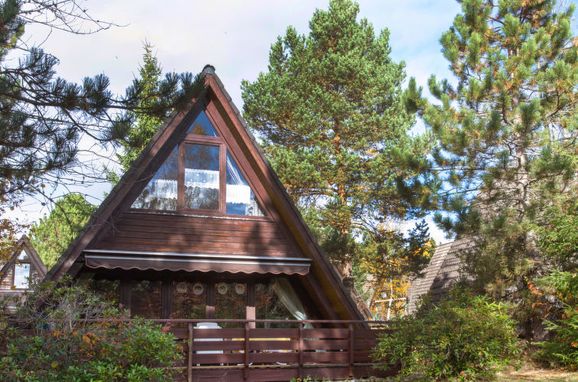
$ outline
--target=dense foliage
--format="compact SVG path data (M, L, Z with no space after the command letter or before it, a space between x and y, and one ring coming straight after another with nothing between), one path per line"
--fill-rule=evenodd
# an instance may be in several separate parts
M421 306L415 316L406 317L396 321L391 325L396 329L383 336L375 350L375 358L386 362L386 368L400 365L402 376L413 376L412 380L429 381L451 380L462 381L474 381L492 377L498 366L506 364L518 353L515 326L508 313L505 305L493 301L486 297L473 295L466 291L455 289L449 298L437 304L425 303Z
M141 320L108 322L86 322L85 319L99 319L103 318L118 319L124 318L122 312L118 311L110 301L83 286L57 286L52 283L37 287L20 309L17 315L22 325L33 329L34 334L23 335L19 329L7 329L3 339L7 345L7 350L0 360L0 380L17 382L84 381L144 382L153 381L172 381L174 376L169 368L178 360L180 352L172 335L163 331L159 325Z
M542 279L541 283L545 290L558 300L562 306L562 310L561 315L547 322L547 328L552 332L552 337L548 339L541 344L542 350L537 354L537 358L551 366L565 367L574 370L578 370L578 274L567 272L556 272Z
M405 77L403 64L394 62L390 57L389 31L384 30L377 34L366 19L358 20L359 6L351 0L331 0L328 10L317 10L310 21L308 34L300 36L292 26L271 47L268 71L260 74L255 83L243 82L244 116L263 143L265 152L283 183L316 233L325 251L340 268L344 275L350 275L352 262L360 255L360 244L355 238L363 236L365 241L372 243L386 236L382 232L389 229L387 224L396 218L404 218L420 212L419 208L429 202L424 186L427 143L423 137L411 137L408 133L414 118L404 110L401 87ZM378 260L385 263L390 256Z
M355 286L376 319L389 319L395 316L403 316L405 312L406 299L409 289L411 276L419 273L428 263L435 249L435 243L429 236L429 231L426 221L421 221L405 236L394 229L374 231L373 235L377 235L377 240L366 240L359 249L360 257L354 267Z
M529 294L532 282L551 271L552 267L539 243L536 225L552 225L546 212L560 196L576 194L578 162L576 152L578 117L578 45L572 33L571 22L574 8L558 6L555 0L514 0L510 1L464 0L452 26L441 38L442 52L449 62L456 81L430 79L428 88L438 103L431 103L419 96L420 91L411 80L407 98L409 107L417 109L435 136L438 146L432 154L439 176L444 183L440 197L440 208L447 213L437 215L438 222L450 232L469 236L476 241L476 250L463 254L465 269L475 277L478 288L497 297L524 302ZM526 321L527 335L532 336L531 325Z
M50 214L40 219L40 221L32 226L30 233L30 239L32 244L38 253L45 265L49 268L53 266L68 247L76 238L87 223L91 215L95 211L95 206L88 202L81 194L75 193L71 193L56 202Z

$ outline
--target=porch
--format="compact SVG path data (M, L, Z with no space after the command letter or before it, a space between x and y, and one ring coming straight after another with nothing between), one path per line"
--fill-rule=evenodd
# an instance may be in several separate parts
M217 319L213 320L175 319L153 320L162 324L175 335L182 346L184 356L182 364L174 366L181 371L182 379L190 382L197 381L287 381L299 377L307 377L340 379L390 375L395 370L387 371L375 369L376 363L371 356L372 350L377 341L379 334L389 330L385 322L378 321L334 320L247 320Z

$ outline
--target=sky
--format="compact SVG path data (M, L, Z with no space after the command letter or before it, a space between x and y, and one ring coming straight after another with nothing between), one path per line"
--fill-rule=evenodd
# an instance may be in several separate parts
M104 73L111 79L111 90L121 94L136 75L142 58L144 41L150 42L164 71L187 72L197 73L207 64L213 65L237 107L242 110L240 85L242 80L254 81L260 72L266 71L270 46L291 24L301 33L308 33L308 23L316 8L327 8L328 0L214 0L210 1L188 0L77 0L95 18L114 22L120 26L91 35L74 35L38 27L28 28L24 37L30 44L41 45L43 49L59 58L58 75L72 81L80 81L83 77ZM390 29L393 60L405 62L407 75L415 78L423 86L431 74L445 78L449 77L447 63L440 52L439 37L448 29L460 7L455 0L359 0L360 16L369 19L377 33L385 28ZM37 201L27 200L17 213L21 221L30 223L49 212L49 208L41 206ZM93 185L80 191L92 196L91 203L99 203L110 187L106 185ZM447 241L441 232L430 224L432 235L438 242Z

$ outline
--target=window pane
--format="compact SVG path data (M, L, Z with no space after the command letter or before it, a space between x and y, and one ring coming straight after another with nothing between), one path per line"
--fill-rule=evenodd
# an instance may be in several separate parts
M160 318L162 314L161 295L161 281L141 281L135 284L131 290L131 302L130 306L132 317L137 316L145 318Z
M215 318L218 319L246 319L246 284L242 283L227 283L224 282L215 284L216 305ZM238 327L241 325L237 323L224 323L220 326L227 327Z
M227 178L226 201L226 213L231 214L249 216L264 216L264 215L256 200L254 193L248 184L235 161L228 153L227 156Z
M201 112L199 115L191 125L187 131L188 135L190 133L197 135L217 137L215 136L219 136L209 120L205 112Z
M27 260L28 257L26 251L22 250L18 257L17 258L17 259L22 261L23 260Z
M163 210L176 210L177 206L177 199L178 159L178 149L175 148L150 181L140 195L133 204L131 208Z
M256 313L256 319L279 320L294 320L294 317L280 299L274 290L272 284L262 284L260 283L255 285ZM284 327L283 323L262 323L266 327Z
M214 210L219 209L219 147L215 146L196 144L186 144L184 161L185 173L185 207L195 209L210 209Z
M30 264L24 263L22 264L15 264L14 283L14 287L18 289L24 289L29 287L30 269Z
M206 285L202 283L183 282L173 282L173 293L171 313L171 318L184 319L201 319L205 317Z

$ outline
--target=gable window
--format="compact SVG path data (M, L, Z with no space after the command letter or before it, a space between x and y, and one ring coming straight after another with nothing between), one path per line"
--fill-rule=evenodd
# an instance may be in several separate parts
M219 191L220 185L220 179L219 146L215 146L199 144L184 144L184 208L197 209L219 210L220 195Z
M16 262L14 265L14 278L13 282L14 288L19 289L27 289L30 284L31 269L28 257L25 251L22 251L18 257Z
M226 185L226 210L227 214L243 215L248 216L263 216L263 213L258 204L251 188L241 172L233 158L228 153L226 166L227 172L226 176L227 180Z
M178 150L174 149L169 156L161 166L133 204L132 208L159 210L166 210L175 211L177 207L178 186L177 182L178 176Z
M253 191L235 160L205 112L201 112L188 129L184 141L175 147L169 156L152 177L147 185L133 204L131 208L142 209L172 211L180 211L199 210L208 213L248 216L264 216Z

